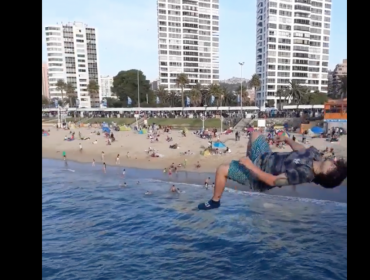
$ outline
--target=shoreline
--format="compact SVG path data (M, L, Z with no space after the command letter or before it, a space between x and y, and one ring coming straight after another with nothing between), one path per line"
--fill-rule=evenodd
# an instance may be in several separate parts
M181 183L202 186L205 178L210 177L213 181L214 172L185 170L181 170L177 173L172 175L164 174L162 169L154 168L147 169L143 167L123 166L118 166L114 164L108 164L107 173L109 176L109 170L117 170L118 174L122 168L126 168L126 174L130 177L136 179L146 179L159 180L169 184ZM267 195L275 195L287 197L292 197L306 199L314 199L318 200L339 202L343 203L347 203L347 180L342 185L334 189L326 189L314 184L308 184L298 185L294 187L290 186L279 188L274 188L263 193ZM228 179L226 186L227 188L249 193L261 193L252 190L247 186L238 184ZM85 162L70 160L67 162L72 165L72 167L88 172L92 162ZM61 166L64 160L60 159L49 158L42 156L42 164L47 163L50 165ZM212 193L210 188L208 197L201 197L200 202L209 199ZM101 165L101 163L97 162L97 166Z

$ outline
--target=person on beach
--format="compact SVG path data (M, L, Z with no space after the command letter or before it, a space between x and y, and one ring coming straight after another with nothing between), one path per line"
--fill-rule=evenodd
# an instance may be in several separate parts
M106 164L107 163L103 162L103 172L106 173Z
M322 159L319 151L313 147L308 148L284 136L277 136L275 141L283 141L292 148L293 152L271 152L270 148L264 136L257 132L253 132L249 141L247 151L247 157L243 157L238 161L234 160L229 164L223 164L218 167L216 172L214 193L212 199L207 202L198 205L198 209L203 210L207 210L220 207L220 201L227 179L230 179L244 185L249 183L251 188L261 191L265 191L274 187L278 187L313 182L320 185L325 188L334 188L340 185L347 176L347 162L344 160Z
M95 159L93 159L92 164L92 166L95 166Z
M105 156L103 150L101 153L101 159L104 163L104 158Z
M121 155L117 154L116 161L116 165L119 165L120 163L120 156Z
M79 143L79 151L82 152L82 145L83 144Z
M66 152L64 151L62 153L63 159L65 162L66 158Z

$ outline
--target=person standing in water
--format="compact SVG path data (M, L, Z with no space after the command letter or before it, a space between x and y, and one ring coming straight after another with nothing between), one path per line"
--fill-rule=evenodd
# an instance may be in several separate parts
M247 157L243 157L239 161L235 160L228 164L222 164L217 169L215 177L215 186L213 196L209 201L198 205L198 210L207 210L220 207L220 200L225 188L227 178L244 185L249 184L251 188L261 191L265 191L275 187L279 187L313 182L320 185L325 188L334 188L340 185L347 176L347 162L344 160L323 159L317 149L313 147L308 148L284 136L277 136L275 141L279 142L283 141L292 148L293 152L272 152L264 136L257 132L253 132L249 141L247 151Z
M103 172L106 173L106 164L107 163L103 162Z
M125 171L126 172L124 168L122 171L122 177L126 176L125 175Z
M93 168L95 165L95 159L93 159L92 164Z
M210 179L210 177L208 177L205 181L204 186L207 190L209 185Z

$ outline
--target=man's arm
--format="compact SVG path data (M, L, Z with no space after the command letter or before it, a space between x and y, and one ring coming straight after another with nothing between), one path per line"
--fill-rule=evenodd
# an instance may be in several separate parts
M288 182L287 176L285 174L281 174L276 176L265 172L261 170L261 169L254 165L250 166L247 167L250 171L254 173L258 180L259 180L270 186L282 186L290 184Z
M298 143L287 137L285 139L285 143L290 146L293 151L305 150L307 148L303 145Z

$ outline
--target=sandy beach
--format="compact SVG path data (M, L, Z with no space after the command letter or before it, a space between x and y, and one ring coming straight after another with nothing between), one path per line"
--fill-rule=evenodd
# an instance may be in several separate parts
M222 163L226 163L244 156L245 154L248 141L247 137L243 132L240 141L235 141L233 133L228 135L221 135L220 140L231 149L231 153L227 153L222 155L216 155L204 156L200 154L208 144L208 140L200 138L189 131L186 137L182 136L180 131L174 130L169 133L162 132L158 142L151 143L146 134L139 134L133 131L113 131L116 141L111 145L107 145L106 137L102 134L96 135L97 130L101 132L101 129L90 128L77 128L74 130L76 139L72 141L65 141L64 136L70 137L69 130L65 130L61 129L57 130L55 126L43 126L43 129L50 130L49 135L42 137L42 156L45 158L58 159L62 159L62 152L65 151L67 159L83 163L91 163L94 159L97 164L102 163L101 154L103 151L105 155L105 161L107 165L116 165L116 158L118 153L120 156L120 162L119 166L149 169L162 169L168 167L173 163L177 164L182 163L187 159L187 164L186 171L203 172L214 172L218 165ZM325 147L333 148L337 156L346 158L347 152L347 135L341 137L339 142L331 143L319 138L311 139L308 138L309 142L306 146L313 146L322 151ZM158 153L164 156L159 158L150 157L146 151L150 146ZM274 147L272 151L291 151L290 147L286 146L284 150ZM78 140L79 131L83 137L90 137L90 140ZM176 143L179 145L180 149L170 149L169 146ZM193 155L180 155L184 152L190 150ZM174 140L170 142L165 141L168 134ZM196 169L195 165L199 160L201 167ZM301 141L301 136L296 134L297 141ZM80 142L82 145L82 151L78 150ZM130 157L126 156L128 151ZM97 140L96 144L92 143Z

